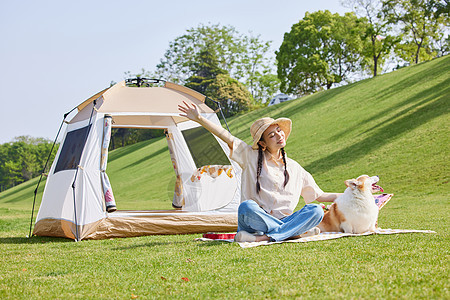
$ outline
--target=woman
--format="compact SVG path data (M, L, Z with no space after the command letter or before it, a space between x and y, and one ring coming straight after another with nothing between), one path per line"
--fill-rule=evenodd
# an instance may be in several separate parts
M250 129L253 140L252 146L233 136L220 126L201 116L195 104L189 105L184 102L184 106L179 105L180 115L198 123L228 144L231 152L230 158L238 163L242 168L241 187L241 203L238 209L238 229L234 241L241 242L270 241L279 241L300 236L302 237L321 233L317 226L323 218L323 210L318 204L309 204L314 201L325 202L333 202L337 197L339 193L324 193L317 185L311 175L307 172L295 161L287 157L284 149L292 127L291 120L286 118L280 118L276 120L269 118L263 118L254 122ZM301 210L294 212L301 195L304 199L306 204Z

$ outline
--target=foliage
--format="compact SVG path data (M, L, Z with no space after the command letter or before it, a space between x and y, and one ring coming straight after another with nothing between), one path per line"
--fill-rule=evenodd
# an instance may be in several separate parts
M219 74L215 79L208 87L206 94L212 96L210 97L221 103L221 105L224 115L228 117L240 112L248 111L252 104L252 96L244 85L235 79L226 74Z
M324 88L329 89L334 84L346 81L352 73L356 72L361 59L362 42L361 37L367 26L363 19L358 19L354 13L348 13L343 16L331 14L328 10L311 13L306 13L304 18L298 23L293 25L290 32L285 34L283 42L276 54L278 65L278 76L281 81L281 91L301 95L315 92Z
M443 4L438 1L432 0L383 0L383 5L382 12L386 20L393 24L399 23L402 36L402 42L397 45L396 52L402 59L409 63L417 63L447 54L449 50L449 33L448 29L449 21L449 15L445 11Z
M213 49L209 46L204 49L199 53L198 60L193 64L192 69L192 76L186 80L186 86L203 94L210 97L214 98L214 96L207 93L208 88L215 80L218 75L223 74L228 74L228 72L222 69L218 65L218 60L215 53Z
M261 104L267 101L279 90L280 82L277 76L272 73L275 65L272 55L268 56L268 52L270 51L270 42L265 42L261 41L259 36L255 37L252 36L243 38L247 46L248 52L241 53L242 57L240 62L237 66L237 73L233 77L243 82L251 93L253 98L256 102L256 104Z
M52 148L53 142L49 140L41 138L35 138L28 136L19 136L9 143L0 144L0 191L4 190L26 181L41 174L43 168ZM50 167L55 155L56 155L57 147L55 147L54 151L51 153L50 160L48 164L48 168Z
M364 44L362 48L362 54L364 58L361 65L362 69L370 70L374 77L382 71L382 67L391 51L391 50L396 44L400 42L400 38L392 35L392 25L386 20L381 17L380 12L382 8L382 3L378 0L347 0L341 2L344 6L352 9L356 14L359 17L367 19L368 23L363 38L362 36Z
M150 139L158 137L164 136L164 131L160 129L144 129L122 128L113 128L111 131L111 138L110 145L109 149L111 150L144 141Z
M251 90L254 101L253 104L254 107L259 107L267 105L270 101L273 96L279 91L281 82L277 75L265 72L264 74L257 72L255 74L255 80L258 84L253 86Z
M205 51L216 58L218 68L227 72L232 77L244 83L255 98L260 102L267 99L256 98L269 93L266 88L267 84L262 84L263 76L271 73L273 66L269 53L270 47L270 42L263 42L260 37L251 35L247 36L240 34L233 26L205 25L200 24L198 27L188 29L186 33L176 38L169 44L169 48L166 52L157 67L156 73L158 77L180 84L184 84L195 74L198 67L198 63L204 55ZM266 91L261 94L261 90ZM273 85L278 84L275 81Z
M201 52L206 48L213 52L218 59L219 67L224 70L230 73L236 68L237 53L244 51L244 46L240 35L233 26L221 26L217 25L207 26L201 24L196 28L190 28L184 35L177 37L174 41L170 42L169 47L160 63L157 67L157 71L161 78L180 84L184 84L185 80L193 74L193 67L196 63Z
M211 107L215 107L217 105L212 100L219 102L223 112L226 117L231 116L239 112L246 111L251 107L252 97L245 86L235 79L233 79L227 74L229 73L218 66L218 61L215 53L208 48L206 48L200 52L198 60L193 67L194 74L188 79L185 85L209 97L206 103Z

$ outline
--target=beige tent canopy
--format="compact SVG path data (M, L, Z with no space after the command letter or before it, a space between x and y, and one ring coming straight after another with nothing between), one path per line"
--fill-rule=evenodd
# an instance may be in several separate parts
M195 143L199 141L197 131L195 135L197 140L189 140L190 132L198 129L199 125L179 115L178 106L184 102L197 104L203 116L219 124L219 120L213 110L205 104L205 96L188 88L168 82L163 86L151 87L143 87L129 86L123 81L92 96L77 107L78 112L68 123L64 137L49 173L39 211L37 216L33 234L41 236L54 236L71 238L76 240L134 236L153 234L170 234L235 231L237 227L236 211L240 200L240 167L229 159L229 147L219 139L209 133L208 141L214 144L196 147ZM157 128L165 130L170 156L175 170L176 184L172 205L180 210L156 211L115 211L116 207L120 209L120 203L115 203L113 192L106 170L111 127L126 128ZM192 154L198 149L218 149L222 156ZM203 161L205 157L216 161Z

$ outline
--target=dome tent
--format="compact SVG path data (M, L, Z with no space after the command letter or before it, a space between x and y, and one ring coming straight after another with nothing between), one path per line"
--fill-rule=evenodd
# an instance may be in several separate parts
M201 126L179 115L178 106L184 102L196 104L204 117L220 125L218 117L205 103L206 96L187 88L167 81L163 86L145 87L127 86L127 82L123 81L96 94L77 106L77 113L68 123L63 140L50 169L33 232L34 235L64 237L77 240L161 234L199 233L212 231L223 232L237 230L237 209L240 199L240 170L238 165L229 159L229 148L224 142L207 132L206 138L200 137ZM176 178L173 203L180 210L150 211L114 211L116 204L106 171L111 128L135 128L164 129ZM212 148L219 149L220 155L211 155ZM214 144L201 145L205 141Z

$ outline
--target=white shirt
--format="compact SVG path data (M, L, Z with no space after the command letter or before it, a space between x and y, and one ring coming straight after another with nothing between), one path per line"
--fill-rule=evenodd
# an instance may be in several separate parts
M289 181L284 188L284 164L281 158L274 158L269 152L265 151L263 158L262 168L259 180L261 189L257 194L256 187L258 156L258 150L254 150L248 145L238 138L234 138L233 147L230 158L237 162L242 167L241 188L241 202L250 199L258 203L266 212L279 219L292 214L299 201L301 195L307 204L312 202L324 193L315 182L312 176L295 161L286 156L286 160L287 170L289 174Z

